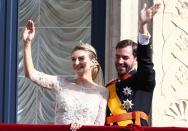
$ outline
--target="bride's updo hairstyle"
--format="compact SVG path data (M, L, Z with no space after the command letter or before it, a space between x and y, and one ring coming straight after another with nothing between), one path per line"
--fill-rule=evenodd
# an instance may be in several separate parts
M82 50L90 52L89 53L89 58L93 61L92 72L92 77L93 81L96 81L94 82L99 83L97 79L99 78L97 78L99 74L99 72L101 69L100 65L97 59L97 54L95 48L91 45L87 43L80 42L80 44L75 46L72 51L72 53L78 50Z

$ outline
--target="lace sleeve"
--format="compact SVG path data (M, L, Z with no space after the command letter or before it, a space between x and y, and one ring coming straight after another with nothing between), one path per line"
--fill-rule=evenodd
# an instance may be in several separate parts
M58 76L49 75L42 72L40 72L36 70L35 69L31 75L31 80L38 85L45 88L51 89L55 91L58 91L60 87L59 88L59 83Z
M107 103L109 95L109 94L108 90L104 87L102 87L102 92L101 101L99 106L99 110L95 123L95 125L104 125L105 124L106 114Z

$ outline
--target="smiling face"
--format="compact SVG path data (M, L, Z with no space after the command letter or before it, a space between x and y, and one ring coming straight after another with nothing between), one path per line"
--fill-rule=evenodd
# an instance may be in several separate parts
M136 58L133 54L133 48L130 46L126 46L128 47L121 48L117 48L116 51L115 63L116 69L118 73L119 76L129 72L129 71L133 69L137 62Z
M81 50L77 50L73 52L72 53L72 65L73 69L78 76L82 77L84 75L89 75L87 74L91 75L91 70L92 70L91 66L92 68L93 63L89 56L89 51Z

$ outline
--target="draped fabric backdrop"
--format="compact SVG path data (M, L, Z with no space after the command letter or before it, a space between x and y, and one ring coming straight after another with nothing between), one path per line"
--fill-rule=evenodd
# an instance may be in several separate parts
M32 43L32 55L35 68L40 71L50 74L55 75L69 75L73 76L71 64L70 53L72 49L80 40L91 43L91 18L92 0L20 0L19 7L19 29L18 33L19 37L19 41L18 76L18 95L17 118L17 123L53 123L54 121L55 96L53 93L46 89L39 88L36 84L34 84L28 79L24 78L23 69L23 53L22 49L23 45L22 35L24 27L28 20L31 19L35 22L36 30L36 34L34 39Z

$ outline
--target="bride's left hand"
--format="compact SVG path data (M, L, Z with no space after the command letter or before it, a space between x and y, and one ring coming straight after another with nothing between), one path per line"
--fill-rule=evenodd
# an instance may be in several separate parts
M71 131L75 131L81 128L83 126L81 124L74 122L72 124L71 122L70 129Z

